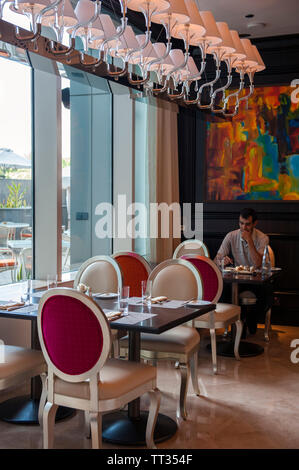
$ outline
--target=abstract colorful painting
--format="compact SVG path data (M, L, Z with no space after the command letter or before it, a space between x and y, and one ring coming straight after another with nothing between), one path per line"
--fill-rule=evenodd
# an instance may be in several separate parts
M208 122L206 166L207 172L206 201L223 200L299 200L299 104L290 99L295 88L284 86L274 87L258 87L249 101L248 110L243 105L235 118L226 120L217 118L217 122Z

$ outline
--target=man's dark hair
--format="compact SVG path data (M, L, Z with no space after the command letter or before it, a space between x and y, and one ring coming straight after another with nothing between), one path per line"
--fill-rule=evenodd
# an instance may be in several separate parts
M252 221L253 223L258 219L257 214L255 210L251 208L244 208L240 213L240 215L242 218L247 219L250 217L252 217Z

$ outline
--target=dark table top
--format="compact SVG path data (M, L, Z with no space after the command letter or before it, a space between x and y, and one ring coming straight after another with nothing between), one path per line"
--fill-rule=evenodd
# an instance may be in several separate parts
M159 334L181 324L187 322L216 308L215 304L211 304L199 307L192 307L184 306L176 309L164 308L160 306L151 306L151 310L149 311L148 307L140 305L130 305L128 310L136 312L151 313L155 315L149 319L134 325L130 324L119 323L116 321L111 322L111 328L122 330L133 330L141 332L145 332ZM0 317L22 319L34 321L37 319L38 305L39 298L33 298L33 302L36 302L36 307L34 311L29 313L22 312L22 309L17 309L13 311L0 311ZM96 299L97 304L104 309L117 310L117 305L114 300L103 300Z
M272 281L280 275L282 271L281 270L279 271L273 271L270 275L266 275L262 273L247 274L235 273L227 273L225 272L222 274L224 283L230 283L247 284L251 284L255 285L262 284Z
M192 307L185 306L175 309L166 308L152 304L150 311L147 306L137 305L129 305L129 311L145 313L150 313L156 315L149 319L133 325L121 323L115 321L111 322L111 328L122 330L133 330L141 332L157 334L161 333L193 319L215 309L217 305L213 304L197 307ZM102 300L96 299L96 301L101 308L106 309L116 310L116 305L115 300Z

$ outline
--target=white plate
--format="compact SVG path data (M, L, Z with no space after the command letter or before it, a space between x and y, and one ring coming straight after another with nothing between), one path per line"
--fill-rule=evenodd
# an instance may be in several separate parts
M117 293L96 293L92 295L94 296L94 297L102 299L111 299L119 297Z
M272 266L271 271L279 271L283 268L276 267L273 267Z
M210 305L211 303L210 301L206 301L198 299L191 301L187 304L187 305L191 307L196 306L194 307L199 306Z

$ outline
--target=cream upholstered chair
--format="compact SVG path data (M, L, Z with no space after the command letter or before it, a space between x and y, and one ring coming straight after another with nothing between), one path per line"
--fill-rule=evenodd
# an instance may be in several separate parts
M231 304L221 303L217 303L221 295L223 288L223 282L221 272L215 263L210 259L204 256L186 255L182 258L193 264L198 270L201 276L203 288L203 299L211 302L217 305L215 311L203 315L193 321L193 325L197 328L205 328L210 329L213 371L216 375L217 371L217 355L216 334L215 330L221 328L226 328L235 322L236 328L236 333L234 347L234 352L236 360L240 360L239 351L239 346L242 333L242 323L240 319L241 309L239 306Z
M177 416L186 419L187 415L186 410L186 400L190 371L191 373L193 388L196 395L200 394L197 375L198 371L197 363L200 337L196 329L186 325L181 325L158 335L153 334L141 333L141 356L145 359L150 360L155 362L160 359L173 359L177 361L181 376L180 393L179 404L177 408ZM196 298L201 298L202 293L201 280L198 271L189 263L183 260L176 260L172 259L160 263L151 273L148 280L152 282L152 296L167 296L168 299L185 300ZM120 339L120 344L121 348L128 348L128 337Z
M74 281L74 288L76 288L81 283L82 283L90 287L93 293L118 293L118 288L122 288L122 276L118 265L114 259L109 256L101 255L103 256L96 256L89 259L82 264L78 271Z
M38 331L41 348L48 366L47 393L47 402L44 408L43 417L43 426L44 448L52 448L54 441L54 425L56 411L59 405L82 410L89 414L92 443L92 448L100 448L102 427L101 418L102 414L121 408L147 392L150 397L150 407L146 433L146 442L148 447L154 448L153 434L159 409L160 399L159 391L156 387L156 368L151 366L135 362L118 359L108 359L111 346L111 330L105 315L98 305L89 297L74 289L58 288L47 292L41 299L38 312Z
M42 415L46 400L46 394L45 381L47 369L47 365L41 351L10 345L5 345L0 343L0 391L13 388L18 386L24 382L40 374L42 380L43 386L42 394L40 400L38 415L40 424L42 424Z
M191 240L186 240L179 245L174 252L173 257L174 259L178 259L184 255L190 254L194 254L203 256L210 257L208 248L207 247L202 241L195 239L189 239Z
M118 293L118 289L121 289L122 285L122 275L119 267L115 260L108 256L103 255L101 256L96 256L89 259L82 264L78 271L74 281L73 287L77 288L80 283L82 283L91 288L91 292L96 293ZM112 330L113 342L113 348L112 353L113 357L119 357L119 338L123 335L120 330Z
M240 303L245 306L255 305L257 300L256 295L251 291L244 291L239 295ZM270 342L269 333L271 325L271 315L272 311L270 307L266 312L265 319L264 338L266 342ZM275 267L275 257L273 249L268 245L269 254L272 268Z

